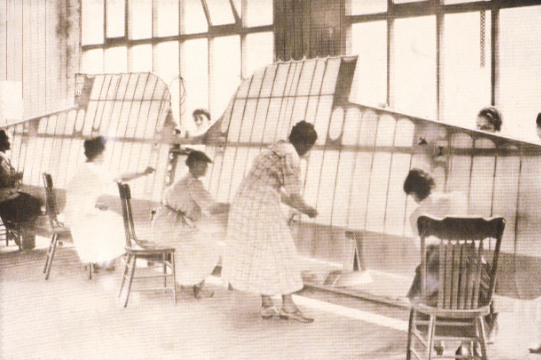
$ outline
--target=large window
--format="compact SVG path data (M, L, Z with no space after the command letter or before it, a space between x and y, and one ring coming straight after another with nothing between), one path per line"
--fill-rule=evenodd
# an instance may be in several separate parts
M273 0L244 1L234 0L81 0L81 36L82 54L80 71L84 73L155 72L167 83L171 91L173 112L176 121L184 131L192 126L192 112L197 108L209 109L213 119L219 118L233 95L242 78L249 77L255 70L274 62Z
M482 107L495 105L503 115L502 135L533 141L539 141L535 133L535 118L541 110L541 23L541 5L525 6L532 3L527 1L492 1L450 0L428 1L406 0L370 0L364 1L346 0L345 13L349 29L342 36L347 38L347 54L358 55L357 67L350 101L365 105L387 106L396 111L419 117L442 121L468 128L475 128L477 114Z
M480 109L490 104L491 100L491 61L490 12L483 13L477 12L467 12L469 13L447 14L444 19L442 73L442 90L443 100L441 117L444 121L465 127L475 127L476 115Z
M535 127L535 120L537 115L541 110L541 21L541 6L534 6L502 10L500 14L500 47L499 66L500 86L497 95L497 101L501 108L504 126L507 131L514 136L523 137L538 142Z
M390 102L391 107L405 113L422 117L433 119L437 117L437 105L436 91L437 87L436 76L436 20L434 16L428 16L394 20L394 40L392 44L390 80L391 95Z
M352 26L352 36L354 40L352 44L351 53L358 55L357 65L354 80L351 98L353 102L366 105L376 106L380 106L387 103L387 21L378 21L376 22L359 23Z

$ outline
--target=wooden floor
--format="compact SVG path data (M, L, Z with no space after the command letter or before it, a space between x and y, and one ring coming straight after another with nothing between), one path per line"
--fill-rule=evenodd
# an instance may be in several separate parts
M259 299L257 295L228 290L216 276L207 281L216 294L211 299L196 300L187 293L182 293L175 306L169 294L137 292L134 288L129 305L125 310L117 296L121 270L97 273L90 281L73 249L67 246L59 249L49 280L45 281L42 273L47 243L46 239L39 239L37 248L31 251L19 251L16 246L0 245L0 359L363 359L368 360L405 359L407 310L366 301L351 297L309 288L296 295L296 301L303 311L317 320L310 325L279 319L263 320L259 315ZM527 347L535 338L534 304L530 302L513 302L511 307L500 315L500 331L497 343L489 346L489 358L495 360L512 360L537 359L541 360L541 356L528 354Z

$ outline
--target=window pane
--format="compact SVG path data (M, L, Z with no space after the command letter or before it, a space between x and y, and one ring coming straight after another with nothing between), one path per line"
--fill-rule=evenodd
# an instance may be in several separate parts
M247 27L260 26L265 25L269 25L273 24L273 0L259 0L257 1L246 1L246 6L245 17L243 24Z
M208 108L208 41L205 39L187 40L181 44L181 75L183 79L184 91L184 100L182 105L181 124L183 130L195 129L195 125L192 118L192 112L198 108ZM212 119L218 118L221 114L211 114Z
M200 0L182 0L182 12L181 29L181 33L186 34L208 32L208 23Z
M156 4L157 18L157 22L156 26L157 36L171 36L178 35L179 31L179 0L155 0Z
M104 73L116 73L127 72L127 48L124 46L117 47L113 47L105 50L104 63Z
M211 78L211 101L210 108L215 117L219 117L223 112L240 83L240 36L215 37L212 43L213 51L212 55Z
M133 46L130 50L130 71L135 72L148 72L152 71L152 45L148 44L139 45Z
M125 0L106 0L106 34L107 38L121 37L125 37Z
M396 20L394 26L394 40L392 44L391 73L391 108L416 116L436 119L436 25L434 16L421 17Z
M347 5L346 9L347 15L352 15L367 14L385 12L387 11L387 0L365 0L361 1L355 0L347 0Z
M147 39L152 37L152 0L130 0L129 7L129 21L128 26L130 39Z
M350 53L358 56L357 62L350 99L353 102L365 105L378 106L386 103L387 93L387 25L386 21L377 21L379 22L362 23L352 24L352 47Z
M272 32L266 32L262 33L246 34L246 50L244 53L246 54L245 61L246 74L243 75L247 77L257 70L272 63L274 58L274 36Z
M442 119L446 122L468 128L475 128L477 111L491 103L491 88L490 81L491 77L490 44L490 12L485 13L484 39L481 38L480 20L481 16L479 12L469 13L447 14L444 19L442 71L443 91L443 108Z
M159 77L166 83L170 90L171 96L173 116L176 122L179 122L180 116L180 90L179 67L179 43L176 41L171 41L169 42L164 42L156 44L156 54L154 70Z
M98 74L103 73L103 49L94 49L83 52L82 61L82 67L81 72L89 74Z
M541 110L541 58L541 24L539 20L541 16L541 6L513 8L500 11L500 24L499 28L500 44L499 56L500 62L500 96L496 104L502 112L504 130L509 131L512 135L539 142L536 134L535 120L537 115Z
M235 22L231 6L229 0L206 0L210 16L211 25L217 25L230 24Z
M82 45L95 44L103 44L104 38L104 0L82 0L81 17L81 41Z

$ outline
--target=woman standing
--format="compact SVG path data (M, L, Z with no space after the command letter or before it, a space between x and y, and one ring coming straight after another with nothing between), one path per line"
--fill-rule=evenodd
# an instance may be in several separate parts
M198 299L212 296L214 292L204 289L205 278L210 275L217 264L219 257L217 238L222 237L225 232L225 220L221 227L220 220L214 215L226 214L229 209L229 204L216 202L208 192L199 178L206 174L208 163L213 161L203 152L194 150L189 153L186 161L189 171L187 175L170 186L165 191L162 206L158 208L152 223L153 241L176 248L175 266L176 272L176 281L182 286L193 286L193 296Z
M282 213L280 201L296 209L312 218L318 215L316 209L306 204L301 194L300 165L300 158L309 152L318 137L312 124L302 121L294 126L289 137L289 141L279 141L263 152L255 159L250 171L241 184L232 202L227 231L226 253L223 264L223 277L236 289L260 294L262 303L261 315L265 320L279 314L281 318L295 320L306 323L312 322L312 319L302 314L293 301L292 293L304 288L297 259L297 251L285 218ZM282 295L282 306L280 310L275 307L271 299L272 295Z
M114 181L128 181L151 173L155 170L149 167L144 172L123 174L116 179L103 167L106 140L102 136L84 141L84 148L87 161L78 168L67 186L67 195L65 211L66 221L71 230L74 244L82 263L92 263L107 270L114 270L113 261L125 253L126 240L122 216L115 212L107 209L105 205L98 202L98 198L102 195L108 193L107 189L114 186Z

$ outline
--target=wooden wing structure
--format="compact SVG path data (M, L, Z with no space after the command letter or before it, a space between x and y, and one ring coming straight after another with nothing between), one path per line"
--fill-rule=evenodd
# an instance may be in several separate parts
M293 216L291 224L301 256L350 266L355 258L366 269L412 276L420 256L414 245L408 218L416 205L402 190L403 181L411 168L422 167L434 173L439 191L462 193L468 199L463 214L486 217L503 216L507 222L501 249L497 293L520 298L532 298L541 295L541 243L537 238L541 224L541 147L535 144L354 103L349 100L357 57L331 57L271 64L243 80L225 111L202 139L206 146L205 150L214 160L205 180L210 192L220 201L230 201L255 156L267 146L280 139L286 139L292 126L303 119L314 124L319 136L316 145L303 165L304 196L321 214L313 220L303 216ZM32 192L42 192L41 174L46 171L54 177L57 191L64 189L78 163L84 161L83 140L92 136L105 134L109 139L106 166L114 173L154 166L156 173L131 183L134 201L143 200L155 203L159 201L165 184L169 184L183 167L177 146L185 140L172 137L173 129L168 127L171 98L167 85L153 73L129 73L122 74L81 75L77 83L76 105L72 108L4 127L12 134L12 161L24 174L23 185ZM357 243L358 255L351 245L351 233ZM59 207L64 202L60 192Z

